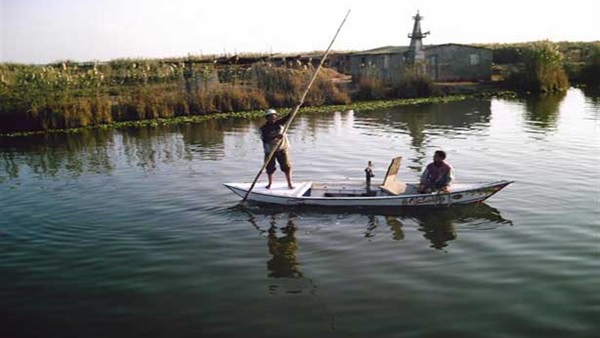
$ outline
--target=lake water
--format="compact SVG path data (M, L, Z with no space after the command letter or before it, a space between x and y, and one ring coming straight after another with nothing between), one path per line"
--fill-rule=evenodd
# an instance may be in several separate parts
M513 184L479 206L424 211L326 210L283 209L240 205L240 199L220 184L233 181L252 181L261 165L262 150L257 130L264 120L228 119L192 125L95 131L84 134L40 136L0 140L0 337L554 337L593 337L600 327L600 100L573 88L566 95L524 100L487 99L404 107L368 112L309 113L299 115L290 130L295 180L363 178L367 160L375 163L375 180L381 180L392 157L403 155L402 180L416 180L436 149L445 149L459 180L516 180ZM285 180L280 171L274 179Z

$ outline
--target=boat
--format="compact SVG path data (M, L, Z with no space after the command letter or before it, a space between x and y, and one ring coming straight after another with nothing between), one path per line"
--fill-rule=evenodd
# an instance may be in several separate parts
M275 183L268 189L263 186L251 188L253 183L225 183L223 185L242 198L246 197L248 201L263 204L287 206L349 207L438 207L454 205L461 205L482 202L515 181L502 180L486 182L457 182L452 184L449 192L418 193L418 183L406 183L398 180L397 177L402 157L398 156L392 160L382 184L376 187L371 186L371 176L368 172L365 180L352 180L328 182L309 181L297 182L293 189L289 189L286 182Z

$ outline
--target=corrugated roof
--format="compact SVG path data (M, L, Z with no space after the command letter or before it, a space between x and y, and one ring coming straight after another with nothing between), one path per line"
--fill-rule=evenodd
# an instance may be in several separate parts
M492 49L483 47L476 46L463 44L451 43L446 43L448 44L444 44L427 46L424 48L425 50L430 49L443 47L448 46L456 46L473 48L490 50Z
M407 51L409 47L407 46L384 46L386 47L381 47L364 51L352 53L352 55L369 55L390 54L394 54L403 53Z
M374 55L393 54L397 54L406 52L410 48L407 46L386 46L377 48L358 52L352 53L352 55ZM488 48L475 46L462 44L450 43L445 44L424 46L424 50L443 47L448 46L459 46L475 48L482 49L490 49Z

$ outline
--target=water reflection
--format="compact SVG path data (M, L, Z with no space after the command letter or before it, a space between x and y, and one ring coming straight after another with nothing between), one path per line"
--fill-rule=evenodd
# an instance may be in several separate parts
M268 233L268 244L269 252L273 258L267 262L267 268L269 272L268 276L274 278L301 278L302 274L298 268L299 264L296 255L298 247L295 235L296 228L295 221L296 215L290 213L287 223L283 228L279 229L277 225L276 217L274 215Z
M0 138L0 172L5 173L11 179L17 178L27 166L33 174L44 177L55 177L61 172L67 173L71 176L78 176L86 172L100 173L104 174L113 172L115 165L110 150L114 144L113 131L95 130L76 135L60 134L37 135L25 138Z
M229 120L212 120L202 124L176 126L140 127L111 130L96 129L73 134L62 133L10 138L6 137L0 138L0 173L5 174L10 179L15 179L24 174L26 168L31 172L41 177L74 176L78 176L84 173L111 174L122 160L129 166L135 166L148 170L153 170L163 164L169 165L180 160L192 161L196 159L205 160L220 160L225 156L224 131L248 128L248 120L231 119Z
M306 292L315 295L317 287L311 279L304 276L300 269L300 264L297 257L298 247L298 243L295 235L297 227L296 226L297 215L293 212L278 212L272 213L268 211L265 213L259 210L250 211L242 207L241 209L249 215L248 221L263 235L267 236L267 245L268 251L271 257L266 263L268 277L275 280L268 286L269 292L274 293L282 292L286 294L298 294ZM267 217L268 223L268 229L266 230L261 226L261 222L256 215L261 214Z
M225 134L232 131L246 131L250 129L259 129L246 119L230 119L208 120L200 124L192 124L179 126L177 130L181 135L186 146L186 148L190 153L189 159L192 159L192 152L196 158L203 160L221 160L225 155Z
M268 210L265 211L257 209L251 210L241 205L240 204L239 208L249 216L248 220L254 228L267 237L268 252L273 256L267 263L268 276L274 278L300 278L303 276L299 268L299 264L296 256L298 247L295 236L297 215L294 213L276 212L272 213ZM268 229L266 230L262 227L259 220L256 215L268 216ZM287 214L287 220L284 219Z
M249 220L253 226L260 230L255 214L270 215L270 227L268 231L269 252L274 256L268 263L270 277L288 277L295 278L302 277L296 257L298 246L294 235L296 230L297 215L301 214L308 218L312 214L317 216L325 214L354 215L363 215L366 219L365 238L372 238L378 236L379 226L382 220L391 233L392 240L398 241L406 239L404 230L407 225L416 227L428 241L432 249L445 249L451 241L456 239L460 231L469 229L482 230L492 230L502 226L512 225L512 221L504 218L499 210L484 203L470 205L456 206L448 208L433 208L411 209L383 208L356 209L346 210L342 208L335 209L319 208L266 206L238 206L251 216ZM282 223L287 214L287 224L278 228L276 225Z
M386 225L391 229L392 233L392 238L395 240L400 240L404 239L404 234L403 227L404 225L398 217L390 215L383 215ZM380 215L376 214L367 214L368 221L366 230L363 235L367 238L374 237L379 223L379 219Z
M426 212L409 212L406 214L396 216L388 215L384 215L386 225L392 232L392 239L397 241L405 239L403 220L405 222L415 221L418 230L424 233L423 237L430 241L432 248L438 249L442 249L447 246L449 241L456 239L457 233L454 223L456 217L449 217L450 215L444 211L438 210L430 210ZM367 227L365 233L365 237L375 237L376 231L380 215L370 214L368 217Z
M403 224L412 221L416 223L417 228L430 243L430 247L437 249L442 249L448 246L449 242L457 238L458 234L457 227L461 229L472 228L480 230L488 230L504 225L512 225L512 221L508 220L503 217L498 209L491 207L485 203L470 205L456 206L449 208L427 208L403 211L400 215L397 211L390 214L384 214L388 226L392 231L392 239L397 240L404 239ZM367 227L371 227L371 220Z
M184 142L181 141L179 134L171 127L163 128L143 127L141 128L132 128L121 131L115 135L115 140L116 146L113 153L114 160L124 155L125 160L129 166L137 166L146 170L152 170L163 164L169 164L182 158L190 157Z
M455 217L442 211L440 212L424 213L417 219L419 226L418 230L423 232L423 237L430 241L431 245L430 247L437 249L442 249L448 246L448 242L457 238L457 231L454 223L456 222Z
M451 138L464 137L485 131L489 128L491 117L491 100L465 100L438 104L426 104L414 106L400 106L389 109L380 110L366 113L356 118L356 128L365 129L365 133L371 133L375 130L379 130L383 127L389 133L405 133L411 137L411 147L418 153L412 161L416 164L410 169L421 170L423 162L429 160L428 153L429 140L433 136L443 135ZM380 125L376 129L372 127L373 123Z
M560 105L567 93L557 93L550 95L531 96L525 99L525 118L528 124L531 128L543 131L546 130L556 130L558 117L559 117Z
M600 104L600 88L596 87L588 86L590 87L584 87L583 86L582 91L585 96L587 100L588 99L594 104Z
M418 145L423 144L418 140L423 140L423 134L425 130L431 131L436 129L440 132L449 134L456 133L456 129L488 128L491 116L491 100L465 100L445 103L427 104L412 106L400 106L389 109L379 110L363 114L356 118L358 128L366 118L370 122L374 121L385 126L390 126L395 129L408 131L410 135L414 138L413 144Z

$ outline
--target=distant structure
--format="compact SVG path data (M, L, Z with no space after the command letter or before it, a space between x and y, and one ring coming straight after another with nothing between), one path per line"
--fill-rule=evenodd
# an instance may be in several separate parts
M423 40L430 32L422 32L421 25L422 17L418 11L414 18L413 32L407 36L411 39L409 46L388 46L352 53L349 58L350 72L355 82L359 81L362 76L375 76L385 81L390 82L401 80L406 74L406 68L413 68L433 81L439 82L464 81L487 81L491 79L493 51L491 49L452 43L428 46L423 45Z
M413 17L414 21L413 32L407 36L411 39L408 49L405 53L405 63L411 65L421 61L425 61L425 54L422 39L431 33L429 32L422 33L420 22L424 18L417 12L416 16Z

